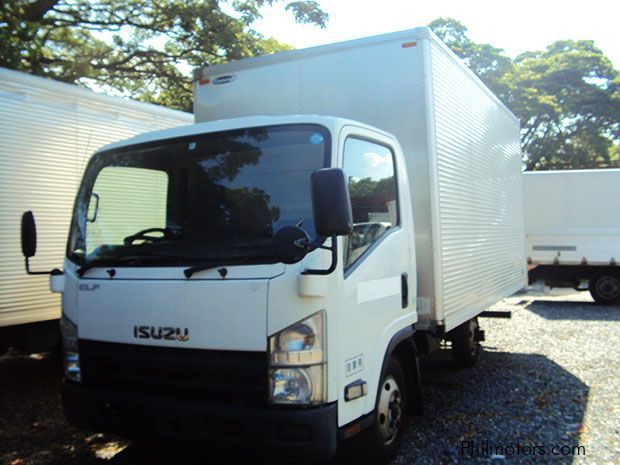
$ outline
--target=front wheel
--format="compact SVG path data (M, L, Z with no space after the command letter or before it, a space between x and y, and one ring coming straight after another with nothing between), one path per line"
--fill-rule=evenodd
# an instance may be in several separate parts
M594 275L589 281L589 291L596 303L606 305L615 304L620 303L620 274L609 271L603 271Z
M361 463L371 465L377 465L386 464L394 458L401 444L404 432L405 416L407 409L407 388L404 373L399 361L392 357L388 363L387 369L379 385L378 397L374 413L375 417L373 423L356 438L357 440L354 463Z

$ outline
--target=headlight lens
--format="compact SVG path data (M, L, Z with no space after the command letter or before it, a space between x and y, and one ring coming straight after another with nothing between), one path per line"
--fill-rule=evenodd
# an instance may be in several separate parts
M270 399L272 403L283 404L320 404L326 401L325 376L325 315L323 310L304 320L296 323L275 334L269 338L270 359Z
M325 361L324 356L324 311L321 311L302 321L296 323L270 337L269 343L271 364L277 366L295 366L322 363Z
M293 351L310 350L316 345L316 335L313 329L308 324L300 323L281 333L276 342L279 350L286 351Z
M67 379L78 382L81 381L81 374L80 361L78 347L78 333L76 325L63 315L60 321L60 328L62 337L63 357L63 363L65 375Z
M323 395L323 365L316 365L310 367L288 368L277 368L271 369L271 399L272 403L285 404L316 404L324 402Z

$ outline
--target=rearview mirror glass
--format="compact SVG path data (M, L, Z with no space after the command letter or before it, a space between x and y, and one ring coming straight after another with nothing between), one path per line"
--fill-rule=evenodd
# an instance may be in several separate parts
M293 264L302 260L307 255L307 248L306 246L309 242L309 238L306 232L298 226L285 226L276 232L273 238L273 252L276 259L285 264Z
M352 231L353 225L351 203L348 189L344 173L340 168L326 168L315 171L311 176L311 183L313 210L315 227L317 234L324 237L349 235Z
M27 211L22 215L21 226L21 240L22 252L25 257L29 258L34 256L36 252L37 241L36 234L36 227L34 217L32 211Z
M99 202L100 198L98 194L92 192L88 208L87 221L92 223L96 221L99 208Z

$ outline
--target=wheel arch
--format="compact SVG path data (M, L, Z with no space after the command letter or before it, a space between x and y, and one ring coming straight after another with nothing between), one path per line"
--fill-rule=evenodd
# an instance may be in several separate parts
M407 388L408 400L408 413L423 415L423 394L421 386L421 379L418 356L419 353L415 344L413 337L415 330L414 326L408 326L398 331L391 339L389 343L383 359L379 381L383 379L386 374L389 360L394 357L398 360L405 375L405 380ZM375 407L379 400L380 390L378 389L376 394Z

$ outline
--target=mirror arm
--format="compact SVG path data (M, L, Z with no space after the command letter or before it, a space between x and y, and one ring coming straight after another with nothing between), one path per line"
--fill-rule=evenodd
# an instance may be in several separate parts
M331 250L332 248L323 245L327 238L327 237L318 235L313 241L309 241L302 239L295 241L294 245L302 249L305 249L307 253L309 253L317 249Z
M331 250L331 264L329 268L323 270L315 269L307 269L302 272L303 275L328 275L335 271L337 263L337 244L336 237L335 235L331 237L331 247L326 247L322 246L327 237L318 236L315 240L308 244L309 247L314 247L310 250L315 250L316 248L327 249Z
M58 275L63 274L61 270L56 269L56 268L50 271L30 271L29 262L29 257L25 257L25 265L26 273L29 275Z

